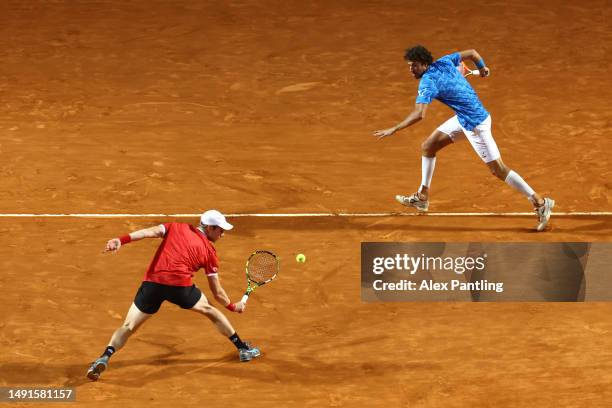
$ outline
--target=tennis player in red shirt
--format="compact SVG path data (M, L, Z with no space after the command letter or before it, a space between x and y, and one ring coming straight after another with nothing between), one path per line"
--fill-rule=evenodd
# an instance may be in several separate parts
M108 241L105 251L115 252L128 243L146 238L164 238L145 274L144 279L129 310L123 325L114 332L103 354L93 362L87 373L88 378L95 381L107 367L110 357L124 346L130 336L149 318L158 311L162 303L166 300L183 308L202 314L211 320L221 334L228 337L238 350L240 361L248 361L260 355L260 350L242 341L225 315L210 304L206 297L192 281L194 273L202 268L206 275L214 298L232 312L242 313L247 306L241 302L232 303L220 283L218 275L218 260L213 243L223 236L224 231L234 228L219 211L209 210L202 214L198 228L185 223L168 223L137 231Z

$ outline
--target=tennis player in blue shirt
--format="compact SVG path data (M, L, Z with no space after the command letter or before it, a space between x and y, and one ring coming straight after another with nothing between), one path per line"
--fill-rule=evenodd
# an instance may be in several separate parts
M419 45L406 50L404 58L409 65L414 78L420 80L415 108L402 122L391 128L375 131L374 135L381 139L416 123L424 118L428 106L434 98L447 105L454 111L455 115L436 129L422 144L422 178L421 185L415 193L409 196L397 195L396 198L401 204L415 208L419 211L426 212L429 206L429 191L436 160L436 153L446 146L466 137L474 149L495 176L504 181L527 197L533 205L538 218L537 231L543 231L546 227L555 204L554 200L540 196L525 182L521 176L503 163L500 153L491 133L491 116L485 109L469 82L464 78L460 70L463 61L470 60L476 65L482 78L488 76L490 71L476 50L467 50L445 56L434 62L431 53L424 47Z

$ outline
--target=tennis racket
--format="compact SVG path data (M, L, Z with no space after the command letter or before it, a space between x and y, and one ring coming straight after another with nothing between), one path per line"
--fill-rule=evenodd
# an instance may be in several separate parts
M258 250L251 254L246 263L247 290L241 300L245 305L251 293L258 287L270 282L275 279L279 272L280 268L280 259L272 252L265 250Z

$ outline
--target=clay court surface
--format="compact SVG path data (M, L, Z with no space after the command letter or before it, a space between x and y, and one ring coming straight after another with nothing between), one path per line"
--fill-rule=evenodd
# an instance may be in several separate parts
M197 213L212 207L227 213L402 212L393 195L413 192L420 180L420 142L451 113L436 101L424 122L379 142L370 133L399 123L413 106L417 84L402 60L404 48L419 42L429 47L436 57L465 48L477 48L491 68L492 77L470 79L493 118L493 132L505 161L541 193L555 197L558 212L612 212L609 55L611 11L606 1L584 1L572 6L551 1L491 2L478 7L474 2L448 1L431 8L422 2L277 1L217 2L10 1L0 4L0 93L1 213ZM167 304L112 358L110 367L96 384L84 378L89 363L101 353L114 329L120 325L159 241L149 240L128 245L114 256L101 253L107 239L166 221L198 222L182 218L0 218L1 305L0 342L0 386L74 386L79 406L372 406L451 407L474 406L602 406L612 398L612 304L602 303L362 303L360 299L360 245L361 241L610 241L612 237L612 216L557 216L547 233L534 233L535 217L417 217L361 218L231 218L236 228L218 242L222 281L232 300L245 290L243 262L253 250L267 247L283 258L280 279L255 293L244 315L228 315L242 337L260 346L264 355L251 363L239 364L234 348L205 318ZM430 210L436 212L527 212L531 207L523 197L489 174L467 143L450 146L438 156ZM309 257L303 265L293 261L299 251ZM209 295L205 279L200 274L195 281Z

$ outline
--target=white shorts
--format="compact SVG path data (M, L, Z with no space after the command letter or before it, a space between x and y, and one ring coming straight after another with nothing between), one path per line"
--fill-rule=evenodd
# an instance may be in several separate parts
M467 130L460 125L457 116L453 116L436 129L448 135L454 143L466 138L468 139L473 148L485 163L488 163L497 160L501 157L499 150L493 138L491 131L491 116L489 115L485 120L471 131Z

